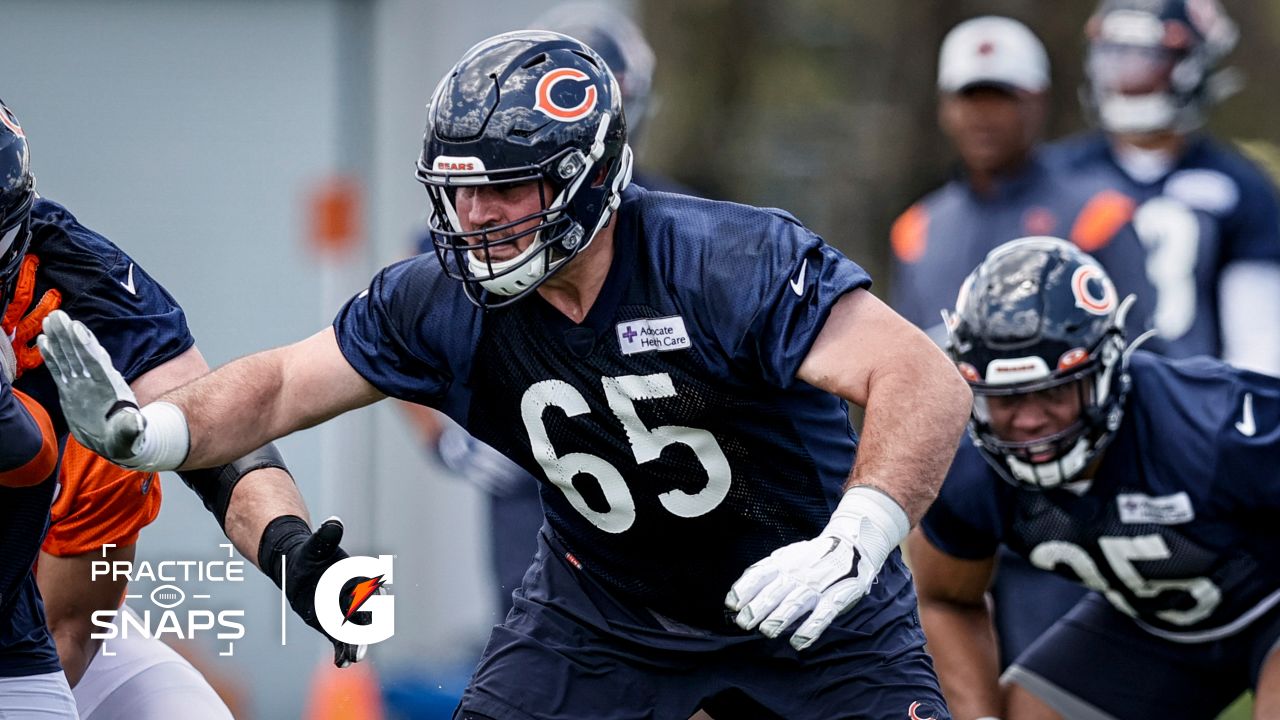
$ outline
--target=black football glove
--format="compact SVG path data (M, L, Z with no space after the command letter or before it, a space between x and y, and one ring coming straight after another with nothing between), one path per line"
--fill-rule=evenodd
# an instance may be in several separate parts
M303 519L296 516L281 516L271 521L264 532L259 549L259 565L277 585L281 585L281 558L285 559L284 564L287 575L286 596L294 612L310 626L332 641L335 650L334 663L339 669L364 659L368 645L354 645L339 641L328 635L317 620L314 606L316 586L324 572L332 565L349 556L339 545L345 528L338 517L328 518L313 534ZM343 601L344 606L350 603L350 593ZM352 620L359 623L359 612Z

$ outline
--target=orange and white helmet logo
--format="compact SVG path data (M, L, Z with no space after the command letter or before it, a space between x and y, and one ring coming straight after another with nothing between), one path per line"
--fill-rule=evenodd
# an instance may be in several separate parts
M1116 306L1116 292L1114 286L1101 268L1093 265L1082 265L1073 272L1071 284L1076 306L1092 314L1099 315L1105 315L1111 312ZM1091 288L1090 280L1096 281L1095 288ZM1094 289L1098 289L1102 292L1096 295Z
M4 107L0 105L0 122L7 127L17 136L25 138L25 134L15 117Z
M595 109L598 98L598 91L590 76L580 70L573 68L561 68L549 72L540 79L536 87L536 97L535 108L553 119L564 122L572 122L584 118ZM564 81L581 82L588 82L581 102L571 108L558 104L553 97L555 86Z

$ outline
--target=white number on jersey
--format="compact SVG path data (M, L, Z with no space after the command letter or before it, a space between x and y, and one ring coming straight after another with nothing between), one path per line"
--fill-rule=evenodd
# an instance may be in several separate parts
M1133 220L1134 229L1146 252L1145 268L1146 274L1156 293L1154 325L1160 337L1171 340L1179 338L1189 331L1195 320L1197 296L1195 272L1200 236L1199 220L1193 211L1182 202L1168 197L1159 196L1145 202L1136 211Z
M635 522L635 502L621 473L604 459L585 453L557 454L549 438L542 414L548 406L558 407L571 417L589 413L589 406L579 391L568 383L558 380L546 380L533 384L520 401L522 417L528 431L534 457L549 478L563 493L576 510L600 529L610 533L622 533ZM650 429L638 418L635 402L677 396L670 374L659 373L643 376L601 377L604 393L610 408L624 428L637 463L645 463L659 458L664 448L674 444L682 444L692 449L707 475L707 482L701 490L692 494L679 490L670 490L659 495L659 501L671 514L688 518L700 516L716 508L727 496L731 483L731 472L727 457L710 431L680 426L663 426ZM604 512L593 510L573 484L573 478L580 474L591 475L598 482L609 508Z
M1155 561L1168 559L1171 554L1161 535L1152 534L1132 537L1101 537L1098 543L1112 571L1133 595L1140 598L1152 598L1163 592L1173 590L1186 592L1196 601L1195 607L1185 610L1166 609L1156 613L1157 618L1174 625L1189 626L1208 618L1221 602L1221 590L1206 577L1169 580L1149 580L1143 577L1134 565L1134 561ZM1028 556L1033 565L1052 572L1058 564L1067 564L1086 586L1101 593L1119 610L1135 618L1137 613L1122 593L1111 587L1090 555L1077 544L1061 541L1047 541L1036 546Z

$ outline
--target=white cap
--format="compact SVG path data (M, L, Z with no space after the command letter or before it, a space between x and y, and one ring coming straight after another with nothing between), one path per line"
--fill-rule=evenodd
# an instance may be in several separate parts
M1001 85L1032 92L1040 92L1049 87L1049 60L1044 46L1031 30L1018 21L1005 17L983 16L962 22L950 31L942 43L939 60L938 83L939 89L945 92L957 92L971 86L984 84Z

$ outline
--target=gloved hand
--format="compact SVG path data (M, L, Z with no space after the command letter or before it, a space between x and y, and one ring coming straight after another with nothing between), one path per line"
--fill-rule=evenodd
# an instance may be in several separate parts
M114 367L110 356L87 327L60 310L54 310L43 322L44 333L37 339L38 348L58 388L63 413L72 432L82 445L124 467L146 470L169 470L180 466L187 453L189 442L184 418L180 409L167 402L150 403L144 411L139 409L133 392L123 377ZM148 414L164 421L164 426L174 431L147 434Z
M810 615L793 634L790 642L795 649L802 650L810 646L836 617L848 610L869 591L883 563L909 531L909 519L900 506L886 494L869 487L859 486L846 492L830 521L817 538L784 546L748 568L732 587L726 599L726 607L737 612L736 623L744 629L758 628L765 635L773 639L805 614Z
M293 611L309 625L330 640L334 647L334 663L339 669L364 659L368 645L352 645L335 639L326 633L317 619L315 609L315 591L320 578L330 566L349 556L340 546L345 526L338 517L328 518L313 534L302 519L295 516L281 516L271 521L264 532L259 549L259 565L279 587L281 583L281 565L284 565L285 593Z

